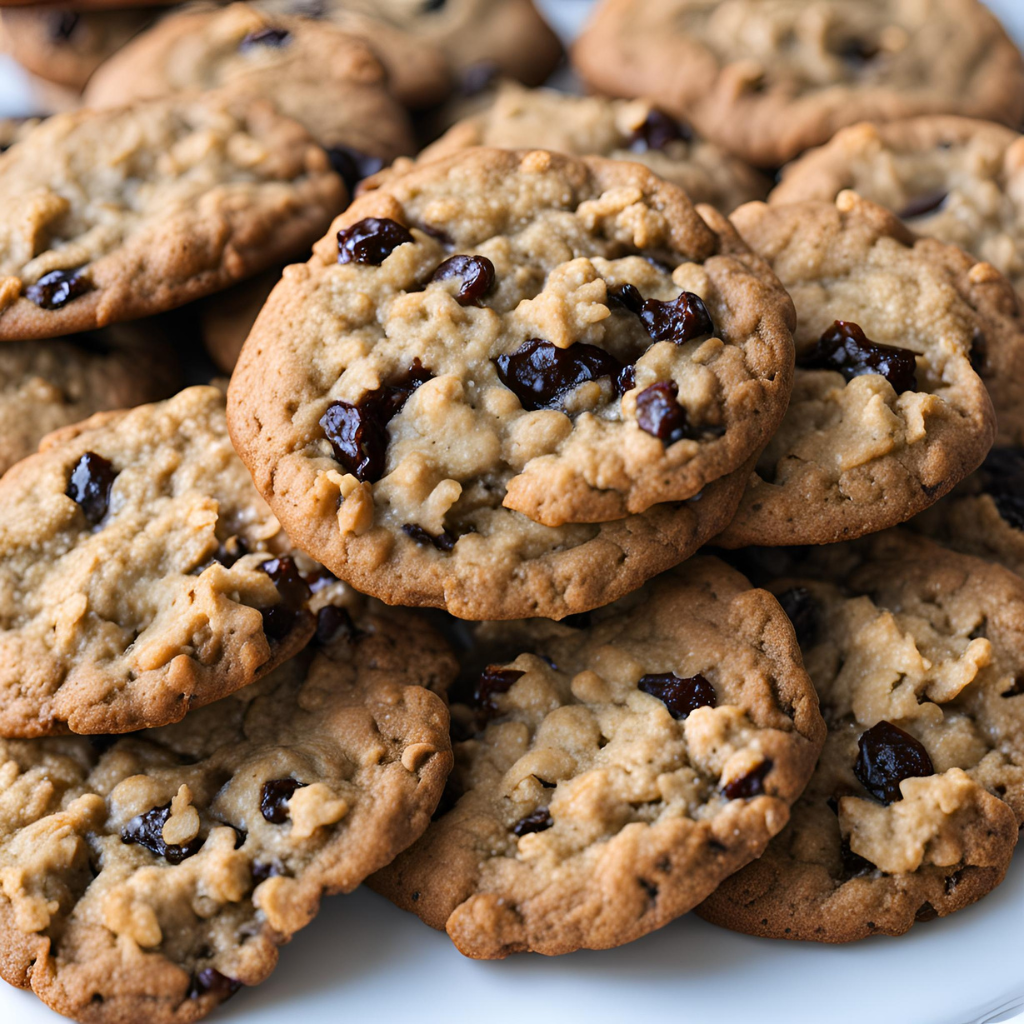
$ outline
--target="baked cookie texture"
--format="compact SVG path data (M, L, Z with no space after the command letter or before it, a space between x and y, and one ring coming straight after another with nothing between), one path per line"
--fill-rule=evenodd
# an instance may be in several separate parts
M127 7L103 11L92 11L40 5L6 7L0 15L0 34L7 50L19 64L35 75L80 92L96 69L122 46L154 21L157 13L152 7Z
M432 926L446 931L464 955L495 959L524 950L556 955L581 948L608 948L633 940L689 910L727 876L758 855L788 819L789 808L810 778L825 732L788 620L775 600L714 559L694 559L618 605L595 612L583 630L543 621L481 627L479 640L496 655L470 693L451 698L456 764L438 816L418 842L370 880L370 885Z
M228 393L232 437L259 488L303 547L350 583L386 600L446 605L457 615L498 618L564 614L611 600L607 593L579 593L575 566L568 576L540 559L568 562L583 543L607 538L616 564L647 528L624 516L646 510L664 521L671 513L652 504L689 499L715 481L731 476L766 443L782 416L791 378L791 303L771 273L712 208L693 209L683 193L636 164L551 154L477 149L420 167L359 198L318 244L308 265L288 267L246 342ZM465 605L455 589L489 590L499 578L521 592L486 597L487 609ZM618 520L605 531L592 523ZM698 518L713 514L696 504Z
M766 198L767 180L745 163L723 152L715 145L694 137L687 126L660 112L647 100L623 101L595 97L575 96L549 89L526 89L512 81L503 82L486 108L460 121L419 154L423 162L475 146L506 148L542 148L574 155L596 155L641 162L663 179L681 187L693 203L709 203L726 215L744 202Z
M733 220L741 234L767 260L792 295L798 313L796 378L791 402L781 428L771 440L751 478L736 517L719 541L724 546L822 544L862 536L905 521L942 497L980 464L995 437L995 418L987 389L972 366L980 354L1020 349L1022 335L1012 288L990 264L980 263L954 246L914 236L892 213L846 191L834 203L750 204L736 211Z
M44 435L103 411L130 407L166 398L180 387L180 368L172 347L156 325L142 323L74 337L74 341L6 343L0 346L0 475L21 459L35 452Z
M204 345L212 360L220 370L229 375L233 371L244 343L269 295L282 276L283 267L275 267L202 301L197 306L198 319Z
M221 8L189 11L169 16L120 50L93 76L84 95L84 104L97 108L114 107L184 91L207 90L228 86L274 101L280 113L302 124L316 141L327 148L344 146L387 163L402 154L412 152L415 145L406 111L389 91L386 74L367 42L332 25L305 18L271 15L243 2Z
M808 154L784 171L782 181L769 198L773 205L807 198L830 201L845 187L894 211L918 234L954 244L996 267L1022 295L1024 291L1024 231L1019 227L1024 213L1024 140L1018 132L988 122L956 117L924 117L882 125L862 124L840 131L828 145ZM997 415L999 445L1023 445L1024 437L1024 336L1022 332L1014 342L1006 335L990 347L983 336L975 346L974 363L989 390ZM1017 318L1016 301L1001 284L991 282L989 303L1001 310L1004 318Z
M54 115L0 156L0 200L8 214L0 228L0 340L24 340L58 336L152 314L191 301L303 251L323 230L345 202L345 185L331 169L326 155L299 124L280 115L269 101L238 94L212 92L176 96L117 109Z
M179 721L188 711L248 685L305 646L316 624L307 607L310 591L289 557L290 546L274 516L256 493L226 434L223 395L215 388L197 386L165 402L121 412L103 413L47 437L40 453L17 464L0 479L0 735L26 737L64 732L117 733Z
M809 148L826 142L840 128L864 120L882 121L925 114L958 114L1018 125L1024 115L1024 59L992 13L975 0L725 0L603 0L573 50L574 66L593 89L614 96L646 96L692 123L702 135L758 166L777 167Z
M423 833L451 766L447 710L425 684L444 685L454 673L454 662L442 640L412 615L365 611L327 646L290 660L265 679L191 715L182 723L98 744L81 737L0 742L0 873L0 973L8 983L32 989L51 1009L92 1024L138 1021L179 1024L201 1018L244 985L258 984L274 970L280 946L314 918L323 895L349 891Z
M761 858L725 882L697 911L702 917L732 929L769 937L844 942L876 934L900 935L916 922L950 914L977 900L1001 882L1024 820L1024 695L1019 683L1024 644L1024 581L1008 571L896 530L861 543L848 574L838 578L780 581L771 588L794 618L805 664L817 690L829 732L818 767L785 828Z

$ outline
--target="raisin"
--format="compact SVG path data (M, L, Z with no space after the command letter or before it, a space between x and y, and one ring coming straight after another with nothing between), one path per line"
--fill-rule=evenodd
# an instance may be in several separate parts
M380 158L346 145L339 144L327 148L326 152L332 168L343 180L350 195L353 195L360 181L380 171L384 166L384 161Z
M258 885L262 882L269 878L279 876L284 873L282 866L278 863L273 861L268 863L262 862L253 862L251 872L254 885Z
M647 433L659 439L667 446L685 438L695 438L698 434L689 426L687 410L677 402L678 387L673 381L651 384L636 397L636 413L638 426Z
M422 527L416 524L403 524L402 529L405 534L417 543L423 545L430 545L443 553L450 553L453 549L458 538L444 528L440 534L434 535Z
M927 922L935 919L939 916L938 912L931 903L926 901L918 909L915 915L916 922Z
M598 347L578 342L563 350L542 339L530 339L512 353L499 356L496 361L499 378L519 399L524 409L533 410L555 407L561 398L585 382L605 377L610 378L614 395L620 394L620 380L624 367L614 356Z
M777 599L793 625L799 646L805 650L815 645L820 635L821 623L821 609L807 588L798 586L790 588L778 595Z
M901 798L900 784L904 779L934 775L932 762L925 748L917 739L890 723L883 720L862 734L859 741L859 753L854 766L854 774L869 793L881 802L887 805Z
M188 994L188 999L197 999L204 995L211 995L220 1002L226 1001L240 990L242 983L230 978L213 968L207 966L196 973L191 982Z
M845 321L836 321L821 336L814 348L798 357L796 364L805 369L825 369L837 371L848 381L860 375L877 374L883 375L898 394L908 390L917 390L915 354L908 350L877 343L868 339L858 324Z
M609 305L617 305L639 316L643 310L644 300L639 290L634 285L628 283L620 285L615 285L608 288L607 293L610 300Z
M659 341L670 341L680 346L699 337L714 335L715 326L703 300L696 294L684 291L672 301L664 302L654 299L645 300L639 315L652 339Z
M171 815L171 805L170 803L133 817L121 830L121 840L125 845L137 844L175 865L196 854L203 845L204 840L197 836L183 844L166 844L162 836L163 827Z
M107 459L93 452L86 452L79 460L72 470L65 494L79 505L88 523L95 526L103 520L108 512L111 490L118 473Z
M848 839L842 838L840 845L840 852L842 868L842 880L844 881L870 873L876 870L875 865L860 855L852 851Z
M673 141L690 141L692 133L688 126L679 122L663 111L652 106L644 120L631 134L627 142L627 148L634 153L644 153L652 150L660 151Z
M690 677L679 677L672 673L657 675L644 675L637 684L640 690L657 698L665 704L671 716L678 720L685 719L699 707L717 707L717 697L713 686L700 674Z
M268 26L247 34L239 43L239 49L243 52L259 47L280 48L289 42L291 34L287 29Z
M55 310L92 290L91 282L77 270L54 270L44 275L37 281L25 289L25 297L38 306L47 310Z
M250 552L245 540L236 536L232 536L218 546L217 550L212 557L212 561L216 562L227 568L232 566L241 558Z
M770 759L765 759L745 775L733 780L723 787L723 793L727 799L748 799L764 793L764 780L774 764Z
M461 280L461 285L455 296L460 305L465 306L473 305L480 306L482 297L494 286L495 270L492 262L485 257L477 256L455 255L443 261L431 275L430 282L434 282L457 278Z
M908 201L906 205L899 211L898 216L903 220L909 220L921 217L927 214L934 212L942 207L948 197L948 193L942 189L922 194Z
M547 830L554 824L547 807L537 809L514 824L511 831L518 837Z
M1000 516L1014 529L1024 530L1024 449L1004 447L992 449L986 457L980 474L984 489L993 499Z
M292 778L285 778L265 782L261 790L260 807L261 814L266 821L275 824L283 824L289 819L288 802L297 789L303 788L306 784Z
M264 633L272 640L280 642L292 632L299 616L305 609L311 594L308 586L290 557L284 556L263 563L259 566L272 580L281 598L278 604L262 610Z
M304 577L311 592L315 594L333 584L339 581L337 576L336 576L323 566L319 566Z
M498 708L494 699L496 695L508 692L514 684L525 673L520 670L504 669L499 666L487 666L480 675L473 691L473 702L476 707L486 714L497 714Z
M348 640L354 640L359 634L348 611L344 608L336 605L326 605L317 612L317 620L315 638L316 642L322 646L331 645L343 639Z
M405 226L389 218L365 218L355 224L338 232L338 264L346 264L352 262L379 266L400 245L413 242L414 238Z

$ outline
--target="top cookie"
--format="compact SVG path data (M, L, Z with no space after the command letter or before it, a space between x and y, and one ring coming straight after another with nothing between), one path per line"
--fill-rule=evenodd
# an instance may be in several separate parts
M84 111L51 117L0 156L0 201L6 212L0 227L0 340L53 337L162 311L209 293L302 251L325 227L344 202L345 186L302 126L280 115L269 101L215 92L201 95L187 94L108 111Z
M31 988L50 1008L91 1024L178 1024L198 1020L244 985L259 984L273 971L280 947L314 918L323 894L350 891L415 839L428 824L451 764L448 717L441 699L423 687L448 683L456 666L440 638L410 614L354 613L332 609L352 626L314 654L306 651L260 682L193 714L179 724L100 744L80 738L0 741L0 873L0 972L9 983Z
M104 413L48 437L40 453L20 462L0 479L0 736L31 736L62 732L115 733L177 721L190 710L246 686L303 646L314 631L307 586L287 554L291 548L274 517L255 492L227 437L223 396L214 388L198 386L167 401L126 412Z
M437 817L422 839L371 880L371 885L436 928L444 928L463 954L487 959L528 950L557 955L581 948L606 948L632 941L684 913L738 867L757 857L783 824L812 771L825 734L812 689L799 658L792 628L776 601L715 559L695 559L622 602L595 612L581 628L541 621L482 626L478 638L489 663L470 692L451 694L457 763Z
M997 20L978 0L793 0L604 0L573 51L575 65L590 86L615 96L646 96L692 123L702 135L759 166L778 166L809 147L826 142L840 127L862 120L887 120L929 113L959 114L1018 124L1024 115L1024 60Z
M89 83L83 98L85 105L102 109L180 92L230 86L273 101L280 112L302 124L320 145L352 150L361 157L375 157L384 164L415 148L407 113L388 91L385 72L365 41L334 26L304 18L270 15L242 2L220 9L192 11L170 16L136 38L102 66Z
M681 187L693 203L709 203L725 214L744 202L763 198L767 190L766 178L712 144L695 138L688 127L644 101L621 101L571 95L548 89L529 90L506 80L486 108L456 124L418 156L423 162L474 146L509 148L542 148L575 155L596 155L641 162L663 179Z
M847 191L835 203L749 204L734 212L734 221L746 239L769 261L794 298L798 316L796 381L786 417L758 463L736 517L719 541L725 546L820 544L859 537L903 522L937 500L979 465L992 443L996 425L991 400L972 364L980 338L989 352L1022 345L1019 319L1006 314L1006 302L1015 307L1010 285L992 267L934 239L917 239L891 213Z

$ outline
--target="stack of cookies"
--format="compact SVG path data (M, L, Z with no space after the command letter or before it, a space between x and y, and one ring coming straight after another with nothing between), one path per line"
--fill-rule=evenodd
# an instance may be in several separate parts
M257 1L232 5L4 7L2 29L16 59L67 89L68 112L3 126L0 198L0 976L80 1022L192 1022L273 970L280 947L314 918L323 897L367 884L480 958L618 947L688 912L748 934L832 942L895 934L978 901L1004 878L1024 817L1024 209L1024 57L976 0L602 0L572 53L586 96L542 88L562 49L529 0Z

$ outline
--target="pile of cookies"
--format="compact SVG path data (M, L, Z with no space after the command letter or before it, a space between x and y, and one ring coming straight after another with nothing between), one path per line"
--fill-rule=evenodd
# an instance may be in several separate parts
M1002 881L1024 820L1024 313L1024 57L976 0L601 0L571 54L585 96L538 87L560 64L562 48L529 0L281 0L130 7L84 0L68 8L3 6L4 43L28 70L53 80L68 111L2 126L0 207L0 976L81 1022L192 1022L273 970L280 947L314 918L323 897L368 884L478 958L618 947L688 912L751 935L836 942L906 930L975 902Z

